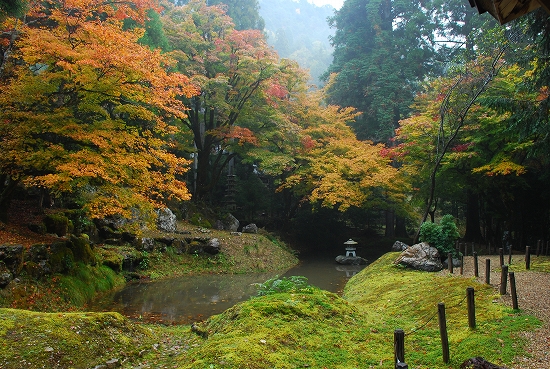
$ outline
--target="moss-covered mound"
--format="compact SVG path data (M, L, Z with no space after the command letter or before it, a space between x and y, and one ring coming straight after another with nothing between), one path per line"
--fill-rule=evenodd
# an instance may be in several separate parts
M444 273L431 273L412 270L397 266L392 263L400 253L387 253L350 280L344 291L344 298L355 305L361 312L367 324L391 341L395 329L403 329L406 335L405 346L407 364L415 368L459 368L461 363L471 357L480 356L494 363L510 364L516 356L525 354L522 347L526 343L519 338L518 331L530 331L541 323L536 319L505 307L500 302L499 296L492 286L478 283L474 278L464 278L460 276ZM446 320L450 347L450 365L443 364L437 311L439 302L445 303ZM466 291L467 287L473 287L475 292L476 330L469 329ZM383 358L388 361L391 357L389 348L387 353Z
M371 333L365 327L362 317L354 306L332 293L312 288L308 293L281 293L254 298L236 306L196 327L196 331L205 337L204 344L181 357L181 368L301 368L305 367L324 368L369 367L362 353L367 347L366 343L370 340Z
M525 355L525 342L519 338L518 332L533 330L540 324L535 318L504 307L492 287L480 284L473 280L453 275L412 271L392 264L398 253L390 253L379 259L353 278L346 287L344 298L309 286L279 291L283 282L272 281L263 285L266 295L248 300L202 323L190 327L137 326L117 314L65 313L46 314L0 308L0 368L90 368L116 358L123 368L213 368L218 369L263 368L394 368L393 339L395 329L403 329L405 333L405 358L410 368L459 369L461 363L472 357L481 356L494 363L509 366L516 356ZM450 346L450 364L443 363L436 306L440 302L445 302ZM465 295L468 286L475 287L477 329L469 329Z
M0 309L0 367L5 369L34 368L91 368L114 359L120 363L127 357L136 357L140 351L144 349L143 345L151 342L151 332L145 328L132 324L118 313L41 313L12 309Z
M281 293L255 298L240 304L196 327L195 331L203 337L203 343L178 358L179 368L375 368L394 368L393 338L395 329L404 329L406 336L405 350L408 367L438 369L459 368L461 363L472 357L481 356L492 362L506 365L512 363L515 356L524 355L524 341L518 338L518 332L534 329L539 323L535 318L505 308L492 288L470 279L449 275L414 271L393 265L398 252L385 255L353 278L347 285L343 299L325 291L312 289L307 293ZM437 313L438 302L445 302L451 357L450 364L443 363ZM469 329L465 289L470 286L475 288L477 329Z

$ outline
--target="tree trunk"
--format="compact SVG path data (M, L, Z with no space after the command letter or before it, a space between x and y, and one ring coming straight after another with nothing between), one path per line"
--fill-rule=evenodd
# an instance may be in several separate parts
M483 236L480 229L479 196L468 189L467 194L466 223L466 229L464 237L464 241L471 242L483 242Z
M385 213L385 219L386 217L385 226L385 236L388 237L395 237L395 212L391 210L386 210Z
M395 233L396 237L409 237L409 235L407 234L405 218L404 217L396 216L396 222Z
M5 175L0 175L0 221L7 222L8 218L8 212L10 204L12 199L12 195L18 185L18 181L13 180L9 176Z

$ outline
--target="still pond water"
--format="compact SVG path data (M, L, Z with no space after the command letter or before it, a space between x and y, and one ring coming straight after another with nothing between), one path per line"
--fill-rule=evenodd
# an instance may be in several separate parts
M94 311L116 311L130 318L153 322L169 324L189 324L195 321L203 320L213 315L218 314L240 302L248 299L257 294L257 283L261 283L281 273L266 273L239 275L211 275L189 276L160 281L129 284L121 290L104 297L100 300L93 303L88 307ZM280 275L283 276L305 276L310 284L335 293L341 293L346 283L353 275L361 270L365 266L350 266L337 264L334 260L335 255L302 255L300 264ZM357 254L371 262L384 253L371 250L366 256L364 251Z

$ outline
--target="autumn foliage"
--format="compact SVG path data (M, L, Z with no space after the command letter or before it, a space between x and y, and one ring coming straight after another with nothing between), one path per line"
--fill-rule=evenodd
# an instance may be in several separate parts
M185 75L171 72L174 60L137 43L144 31L140 28L125 29L123 20L129 18L142 22L146 10L158 5L147 1L134 1L115 4L90 0L34 3L23 25L21 20L8 19L3 26L16 34L12 44L13 56L5 61L0 97L1 115L0 137L2 141L0 161L0 172L13 180L27 185L46 188L56 195L71 194L95 217L118 214L127 216L132 208L152 209L171 198L184 200L190 197L182 176L187 171L187 161L172 154L170 137L180 129L172 123L186 117L186 109L180 97L191 97L199 92Z

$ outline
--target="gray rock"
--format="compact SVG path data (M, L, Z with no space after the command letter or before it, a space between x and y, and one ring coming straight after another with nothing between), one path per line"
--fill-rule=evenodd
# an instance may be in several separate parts
M111 359L106 362L106 367L110 369L111 368L116 368L121 366L119 359Z
M250 233L254 234L258 233L258 228L254 222L243 227L242 230L243 233Z
M6 268L14 275L18 275L23 267L23 250L24 250L22 245L13 245L5 244L0 246L0 261L4 263Z
M44 244L33 244L35 245L31 245L25 254L24 260L27 261L32 261L38 263L43 260L47 260L49 257L49 249L48 251L49 246Z
M0 262L0 288L3 288L7 286L13 279L13 275L8 268L7 268L5 264Z
M418 270L433 272L442 270L444 267L442 263L437 249L424 242L412 246L404 250L394 262L394 264L401 264L412 268Z
M154 250L155 246L155 242L153 238L150 238L145 237L141 238L137 238L134 242L134 246L137 250L142 251L152 252Z
M349 265L363 265L367 263L367 260L357 256L348 256L340 255L335 258L336 262L340 264Z
M168 208L164 208L156 211L157 215L157 228L162 231L169 232L176 232L176 217L174 213Z
M410 246L400 241L395 241L391 249L391 251L397 252L401 252L405 250Z
M213 238L208 241L207 242L203 249L204 251L205 252L214 255L219 253L220 251L221 245L219 239L215 238Z
M479 357L474 357L476 358L471 358L467 360L461 364L460 368L465 369L506 369L506 368L489 362L484 359L485 358Z
M222 218L222 223L223 229L232 232L236 232L238 229L240 224L239 220L235 218L232 214L227 214L223 220Z
M453 258L453 267L459 267L461 263L460 259L456 258ZM445 266L449 265L449 257L447 257L443 263L444 267Z

